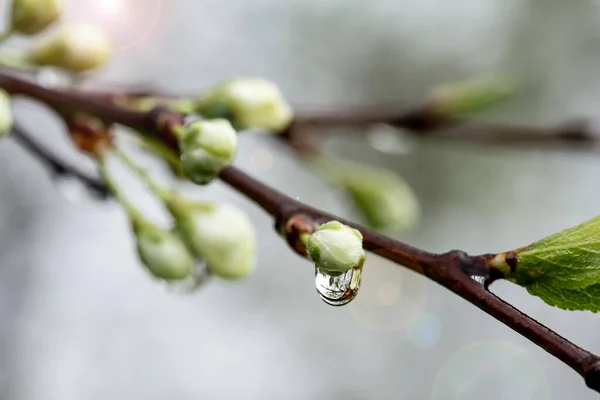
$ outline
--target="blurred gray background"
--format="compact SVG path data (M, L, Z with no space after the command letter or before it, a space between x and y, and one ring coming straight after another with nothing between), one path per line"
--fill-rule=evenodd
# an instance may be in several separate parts
M259 267L254 277L235 285L215 281L192 296L171 295L147 277L137 261L125 216L116 204L73 201L60 194L44 169L11 140L0 144L0 398L15 400L145 399L591 399L597 397L576 373L495 320L444 289L412 273L372 256L367 260L360 296L346 308L331 308L320 301L314 289L312 264L294 255L272 230L272 221L256 207L219 183L208 188L182 187L191 197L227 200L246 209L260 232ZM191 93L233 75L262 76L277 82L293 104L315 106L417 102L434 85L496 70L515 74L525 85L519 97L484 117L489 120L536 125L554 124L584 115L594 122L600 115L600 0L287 0L66 0L66 19L99 23L109 31L118 50L113 64L96 79L113 84L155 83L176 92ZM359 135L328 142L328 148L335 153L392 169L412 183L423 205L423 221L416 231L394 236L435 252L459 248L475 254L513 249L600 213L600 158L593 152L546 152L491 148L429 140L380 152ZM243 136L237 165L257 177L309 203L351 218L357 218L343 198L301 167L288 151L265 136ZM514 285L498 284L493 291L583 347L600 354L600 317L587 312L567 312L551 308ZM20 101L17 115L45 141L75 161L57 122L40 107ZM138 201L154 210L156 205L141 192ZM147 163L159 174L165 174L157 165ZM24 46L18 38L10 46Z

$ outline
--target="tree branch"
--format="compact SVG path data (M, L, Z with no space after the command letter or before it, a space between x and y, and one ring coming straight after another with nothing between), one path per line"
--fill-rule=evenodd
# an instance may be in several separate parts
M436 113L434 106L428 103L404 110L393 107L318 110L298 112L290 129L301 127L364 127L379 123L405 129L414 135L422 137L440 138L482 144L526 148L531 147L549 149L589 149L591 144L600 145L600 136L591 131L589 124L585 121L581 120L572 121L555 127L527 127L485 123L474 123L458 118L449 117Z
M303 233L311 233L316 225L331 220L337 220L358 229L363 235L365 249L406 267L431 279L487 313L533 342L568 365L583 377L588 387L600 393L600 358L574 344L492 294L482 285L471 279L470 275L478 275L489 278L494 271L488 265L488 261L493 255L470 256L457 250L442 254L433 254L413 247L358 225L304 204L260 182L234 167L228 167L221 172L220 179L250 199L274 217L277 229L283 234L292 248L301 255L306 255L298 236ZM146 114L122 108L117 105L78 93L47 89L7 74L0 73L0 87L13 94L24 95L42 102L59 112L68 110L93 114L108 123L117 123L139 130L143 130L159 138L178 151L173 131L174 127L183 122L184 116L165 109L156 109Z

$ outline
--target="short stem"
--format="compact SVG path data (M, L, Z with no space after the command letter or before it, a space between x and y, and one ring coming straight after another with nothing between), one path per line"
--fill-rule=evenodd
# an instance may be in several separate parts
M136 228L149 223L131 202L126 197L122 192L117 184L112 177L106 165L106 158L107 152L105 151L96 155L98 170L101 177L109 190L120 203L128 215L134 227Z
M308 245L308 241L311 235L307 233L301 233L299 237L300 241L305 247Z
M132 159L124 152L120 149L115 147L112 150L115 155L137 175L140 179L148 188L153 193L159 198L163 201L168 202L173 198L173 194L172 190L163 187L156 183L152 177L147 173L145 169L141 167Z

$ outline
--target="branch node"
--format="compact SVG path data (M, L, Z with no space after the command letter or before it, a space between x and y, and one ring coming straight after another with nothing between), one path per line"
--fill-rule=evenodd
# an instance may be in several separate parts
M285 238L291 249L302 257L306 257L306 247L301 238L305 234L312 234L316 228L315 222L307 216L300 214L295 214L285 220L277 220L275 224L275 229Z

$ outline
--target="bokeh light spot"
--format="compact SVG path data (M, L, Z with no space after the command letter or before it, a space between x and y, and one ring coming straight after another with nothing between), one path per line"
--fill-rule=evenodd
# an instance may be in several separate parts
M441 321L437 315L429 313L423 313L411 324L406 329L406 335L409 341L414 345L421 348L428 348L432 347L438 343L442 335L442 325Z
M390 282L385 282L380 285L378 289L378 293L379 299L382 305L389 306L393 305L397 300L400 293L400 288L397 284Z
M349 308L353 316L360 324L377 331L400 331L417 319L426 306L427 300L427 282L425 278L410 271L398 268L389 262L373 255L368 256L364 269L360 292Z
M367 141L371 147L384 153L399 155L406 155L411 153L414 148L414 139L409 136L409 134L399 129L383 124L378 124L371 128L366 134Z

